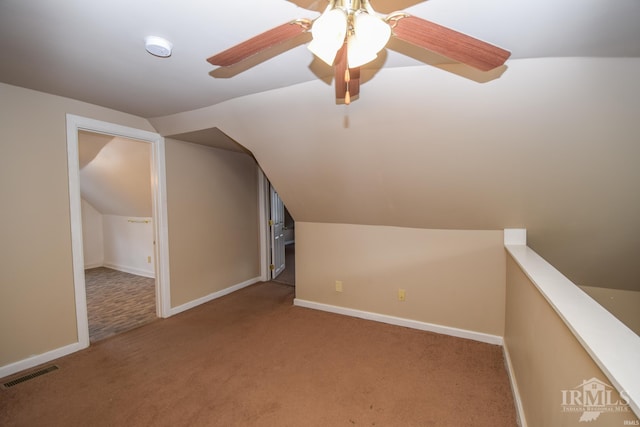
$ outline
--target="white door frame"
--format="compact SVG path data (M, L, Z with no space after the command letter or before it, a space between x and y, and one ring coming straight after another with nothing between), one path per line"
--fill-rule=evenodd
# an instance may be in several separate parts
M78 149L78 132L81 130L133 139L151 143L151 188L155 247L154 245L156 292L156 309L158 317L166 318L170 315L169 253L168 248L168 231L167 218L165 152L164 138L159 134L79 116L68 114L66 115L70 211L72 248L78 343L82 349L89 346L89 336L84 267L81 203Z
M260 250L261 257L260 268L260 280L264 282L269 281L271 276L269 265L270 265L270 240L269 217L270 213L269 204L269 192L270 184L261 168L258 165L258 188L259 228Z
M268 281L272 280L272 271L270 267L272 260L272 243L271 233L272 229L270 222L272 213L271 208L271 192L272 186L263 170L258 166L258 201L259 217L260 265L260 281Z
M273 186L270 184L270 219L269 223L270 229L271 255L271 280L273 280L286 268L285 259L285 246L283 229L284 225L284 205L279 195Z

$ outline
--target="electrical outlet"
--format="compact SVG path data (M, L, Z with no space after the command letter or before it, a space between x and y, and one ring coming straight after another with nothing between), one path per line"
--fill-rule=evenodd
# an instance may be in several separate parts
M404 302L406 298L405 290L403 289L398 289L398 300L402 302Z
M342 281L336 280L335 283L335 288L336 292L343 292L343 285Z
M151 263L151 256L148 256L147 258L147 262L150 263Z

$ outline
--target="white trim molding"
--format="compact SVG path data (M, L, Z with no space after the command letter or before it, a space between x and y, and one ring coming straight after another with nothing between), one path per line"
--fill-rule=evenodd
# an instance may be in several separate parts
M517 383L510 356L507 346L503 345L502 348L506 367L514 400L514 405L516 410L517 420L517 425L520 427L527 427L527 424L525 415L524 408Z
M96 262L98 263L86 264L84 267L85 270L90 269L98 268L99 267L103 267L105 266L104 263L100 262Z
M526 229L504 229L504 245L527 245L527 234Z
M104 267L108 268L122 272L144 277L149 278L155 278L155 274L154 271L143 270L139 268L122 265L109 263L102 263ZM84 269L87 269L86 265Z
M269 281L271 272L269 268L270 262L270 227L268 222L270 217L269 200L269 182L266 176L258 164L258 205L260 253L260 277L262 281Z
M6 377L21 371L32 368L83 349L88 347L79 342L49 351L45 353L33 356L4 366L0 366L0 378ZM260 277L251 279L216 292L171 309L166 317L172 316L195 307L202 304L229 294L259 282L261 282Z
M626 392L630 407L636 415L640 415L640 364L637 359L640 354L640 337L578 287L559 271L526 245L505 245L506 250L559 316L598 366L619 392Z
M27 369L29 369L48 362L70 354L80 350L84 348L79 343L75 343L62 347L37 355L32 356L22 360L0 367L0 379Z
M89 347L89 335L84 270L80 181L78 151L78 132L82 130L133 139L151 143L151 175L153 204L156 271L156 303L158 317L169 317L170 302L169 265L166 188L165 155L164 139L160 134L74 115L67 113L66 118L70 211L73 267L78 343L79 349Z
M503 345L503 337L484 333L429 323L403 318L370 312L353 309L320 303L296 298L294 301L294 305L302 307L334 313L369 320L410 328L425 331L467 339L495 345Z
M261 277L256 277L240 283L221 290L189 302L170 309L170 316L172 316L185 311L193 308L197 306L229 294L259 282L261 282Z

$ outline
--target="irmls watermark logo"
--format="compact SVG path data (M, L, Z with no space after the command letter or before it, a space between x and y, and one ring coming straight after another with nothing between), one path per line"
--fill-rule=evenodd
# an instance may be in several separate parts
M602 413L621 412L630 412L628 396L625 392L621 392L618 399L614 394L614 388L611 386L595 378L584 381L572 389L566 390L561 390L562 396L561 412L581 414L579 422L588 422L596 420Z

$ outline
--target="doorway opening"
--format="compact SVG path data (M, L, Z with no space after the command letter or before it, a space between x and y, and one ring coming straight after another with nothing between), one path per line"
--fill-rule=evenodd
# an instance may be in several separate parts
M164 151L164 140L159 134L67 114L67 138L71 228L78 342L81 349L97 339L89 334L89 308L88 299L91 285L89 276L85 277L85 266L91 274L92 267L99 268L107 267L102 273L103 279L113 282L122 281L122 277L134 278L139 282L151 278L154 282L151 287L152 295L146 299L152 301L154 306L151 313L154 317L168 317L170 305L169 295L168 240ZM99 198L86 197L83 201L81 187L87 187L81 177L81 163L84 167L98 158L101 152L105 157L100 161L123 161L122 154L110 146L114 141L126 145L134 144L147 152L147 180L151 201L146 201L147 211L135 207L121 216L123 200L107 208ZM117 302L122 309L126 304L135 305L130 291L121 286ZM95 235L88 237L82 235L102 229L102 261L96 255L99 241ZM115 179L124 178L121 186L131 186L126 174L114 173ZM144 199L130 194L122 199L131 204ZM81 141L92 136L98 140L84 146ZM107 334L111 334L123 326L116 323ZM102 227L95 227L97 215L101 215ZM115 230L115 236L104 237ZM94 181L89 187L98 185ZM102 163L97 169L105 167ZM112 187L108 192L114 193Z
M261 280L266 281L272 281L291 286L295 286L295 220L284 204L276 190L268 180L263 171L260 168L258 177L259 185L260 222L265 225L260 228L261 238L262 267Z
M280 282L294 286L295 286L295 222L285 205L285 224L284 228L285 248L285 260L286 264L285 269L280 276Z
M272 232L272 249L271 262L274 267L271 280L283 284L291 286L295 286L295 221L273 187L272 188L272 214L270 223ZM273 201L274 195L277 200Z
M136 140L81 130L78 134L79 165L86 295L90 343L133 329L157 319L155 279L153 248L153 219L151 189L151 147L149 143Z

